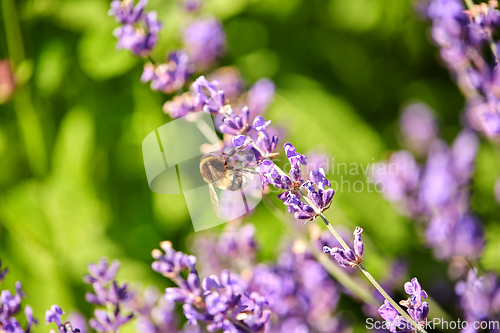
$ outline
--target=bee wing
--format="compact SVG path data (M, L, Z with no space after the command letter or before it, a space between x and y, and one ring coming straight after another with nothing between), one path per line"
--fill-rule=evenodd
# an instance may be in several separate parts
M219 217L218 207L219 205L219 199L214 187L212 183L210 183L209 186L210 198L212 203L212 207L217 217Z
M214 168L214 167L210 165L208 166L213 180L213 183L218 187L220 187L223 181L227 179L226 175L222 172Z
M244 188L251 182L256 175L260 175L260 173L250 169L245 168L241 168L239 169L235 169L236 172L240 175L241 179L241 187Z

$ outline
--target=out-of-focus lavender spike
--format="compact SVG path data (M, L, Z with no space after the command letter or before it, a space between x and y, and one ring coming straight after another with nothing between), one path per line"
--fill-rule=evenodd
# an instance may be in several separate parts
M419 156L425 156L431 144L437 137L438 128L432 110L426 105L422 103L417 103L409 105L405 108L400 119L400 126L405 145Z
M226 44L226 38L221 24L215 19L205 19L203 20L198 20L194 22L186 28L183 35L183 39L186 49L192 60L201 70L207 67L224 53Z
M115 17L116 21L123 24L134 24L144 17L144 8L148 1L146 0L140 0L134 5L135 1L131 0L126 0L122 1L118 0L113 0L111 3L111 7L108 14Z
M151 82L151 89L161 91L165 93L172 93L182 88L188 78L189 78L193 71L189 63L189 59L186 53L182 51L176 51L174 52L170 52L166 63L157 65L154 65L150 63L145 64L143 73L141 77L141 82Z
M274 83L269 79L260 79L252 86L248 92L247 99L247 105L250 111L250 117L253 118L264 113L272 101L273 97L274 97L275 87Z

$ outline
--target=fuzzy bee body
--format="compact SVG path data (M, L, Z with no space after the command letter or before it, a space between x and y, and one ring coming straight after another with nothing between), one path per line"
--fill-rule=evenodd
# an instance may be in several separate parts
M214 185L222 190L237 191L241 191L242 189L248 181L248 175L255 172L245 169L237 169L232 166L227 166L228 159L211 155L205 155L200 162L200 172L205 182L209 183L210 195L213 209L218 217L218 213L219 199L215 190ZM229 156L234 155L233 151Z

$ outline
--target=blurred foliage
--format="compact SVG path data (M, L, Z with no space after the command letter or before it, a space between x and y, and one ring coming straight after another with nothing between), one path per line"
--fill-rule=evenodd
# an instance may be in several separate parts
M19 86L12 101L0 107L0 256L11 272L4 286L12 287L15 280L22 280L38 318L55 302L65 309L81 308L88 316L90 308L84 301L85 288L81 279L87 264L103 256L121 260L120 279L165 287L166 282L150 269L150 252L161 240L170 239L179 250L188 250L186 240L193 231L183 196L161 195L149 191L142 162L141 142L146 135L169 120L161 111L162 103L171 97L154 92L139 82L143 62L126 51L115 51L114 20L107 15L109 0L4 0L15 5L22 37L8 43L8 29L0 29L0 58L7 58L15 53L16 76ZM360 163L365 166L386 157L388 150L398 149L397 119L403 105L414 100L424 101L436 110L443 136L450 142L459 131L463 99L445 69L440 66L435 48L428 41L428 23L420 19L414 3L407 0L206 0L204 11L222 18L227 33L228 50L222 64L238 66L248 84L262 77L270 77L277 83L277 95L266 117L286 132L286 140L294 143L301 153L316 147L331 155L336 163ZM377 192L337 192L333 208L326 214L331 220L350 229L357 225L363 225L367 238L367 265L375 276L384 276L386 259L407 258L412 276L417 272L423 284L435 276L445 276L447 264L435 261L412 222L401 216ZM492 195L493 182L500 174L498 149L483 141L479 155L477 173L473 187L473 208L484 221L488 242L482 264L487 268L499 270L500 210ZM170 0L151 0L148 8L157 10L164 27L153 56L161 60L167 51L180 47L180 32L187 22L178 3ZM248 220L256 223L263 259L271 259L284 228L261 206ZM331 181L364 181L365 176L331 174ZM2 6L2 27L13 24L7 6Z

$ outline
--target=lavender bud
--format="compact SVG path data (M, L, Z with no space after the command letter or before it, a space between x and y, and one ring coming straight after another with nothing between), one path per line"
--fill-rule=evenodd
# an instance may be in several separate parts
M354 250L357 256L361 258L362 258L363 253L364 249L364 245L361 238L361 234L363 231L363 229L359 227L356 227L356 228L353 234L354 234Z

